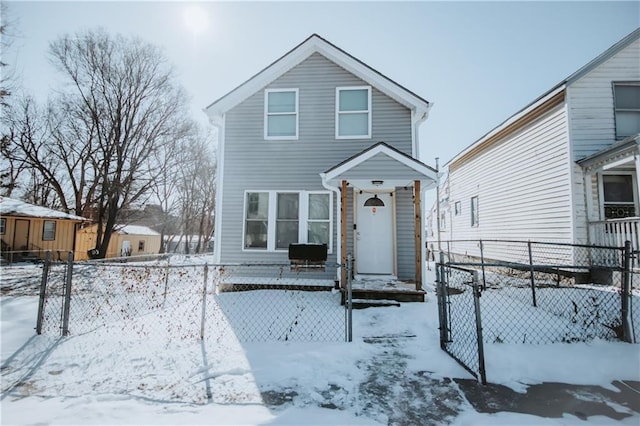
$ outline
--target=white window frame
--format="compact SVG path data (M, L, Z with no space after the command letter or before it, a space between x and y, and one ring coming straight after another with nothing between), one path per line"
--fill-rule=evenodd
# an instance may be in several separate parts
M470 200L470 217L471 227L478 227L479 225L479 197L477 196L473 196ZM475 204L475 208L474 209L474 204ZM475 199L475 203L474 202Z
M307 243L308 238L309 208L309 194L325 194L329 196L329 232L328 253L333 254L333 196L331 191L307 191L285 190L245 190L244 195L243 220L241 246L243 252L274 252L285 253L289 249L276 249L276 242L277 201L277 194L288 193L295 193L299 194L298 235L298 243ZM269 201L267 221L267 248L245 248L246 231L247 197L248 193L269 193ZM313 220L313 222L320 222L320 220Z
M44 220L43 223L42 241L55 241L56 239L56 232L57 224L55 220ZM47 224L53 224L53 229L51 230L52 229L47 230ZM47 232L51 233L53 233L53 237L47 237Z
M633 113L640 114L640 107L636 108L618 108L616 99L615 95L616 91L616 87L628 87L633 86L637 87L640 86L640 81L616 81L612 83L613 85L613 108L614 106L615 136L616 140L622 140L631 135L618 135L618 112L629 112Z
M636 190L637 186L637 177L635 173L631 171L618 171L620 172L611 171L609 172L604 172L600 173L598 180L598 194L599 200L601 200L599 208L600 212L600 216L603 220L607 220L605 217L605 210L604 185L604 175L630 175L632 179L633 206L637 215L640 214ZM630 205L632 203L627 203Z
M299 130L299 90L296 88L283 88L281 89L265 89L264 98L264 140L298 140ZM268 120L269 116L276 116L279 115L295 115L295 136L270 136L268 133ZM295 112L280 112L270 113L268 110L268 106L269 94L276 92L295 92Z
M336 87L335 106L335 139L371 139L372 131L372 95L371 86L344 86L342 87ZM341 136L340 133L339 118L341 114L361 114L366 112L368 116L368 131L366 135L351 135ZM366 89L368 94L367 98L368 106L368 110L348 111L339 111L340 103L339 103L341 91L356 90L363 90Z

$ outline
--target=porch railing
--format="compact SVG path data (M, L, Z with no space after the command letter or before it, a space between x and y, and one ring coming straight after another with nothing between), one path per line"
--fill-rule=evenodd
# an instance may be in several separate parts
M625 241L631 241L633 251L640 251L640 217L631 217L633 218L616 219L612 219L604 221L589 222L589 231L590 243L596 245L621 247L625 245Z

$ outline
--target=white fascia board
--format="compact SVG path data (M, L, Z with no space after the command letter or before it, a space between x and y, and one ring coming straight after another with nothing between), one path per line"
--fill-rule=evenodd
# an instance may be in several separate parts
M566 84L561 84L543 95L539 98L522 109L497 126L456 155L445 164L445 167L449 165L465 155L470 151L485 141L509 126L519 120L556 95L562 92L566 89Z
M428 112L430 104L372 69L319 37L314 35L305 42L258 73L242 84L207 107L205 111L211 117L222 115L290 70L316 52L324 56L403 105L413 110Z

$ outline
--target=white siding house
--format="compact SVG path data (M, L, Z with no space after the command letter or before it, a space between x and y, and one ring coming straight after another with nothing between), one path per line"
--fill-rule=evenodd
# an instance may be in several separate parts
M446 232L457 240L529 240L594 244L622 244L626 238L632 240L636 250L640 248L637 233L639 192L637 175L640 120L640 29L638 29L469 146L448 162L448 197L439 201L453 211ZM503 252L497 251L484 256L509 260L511 254L506 246ZM466 250L462 243L458 249Z

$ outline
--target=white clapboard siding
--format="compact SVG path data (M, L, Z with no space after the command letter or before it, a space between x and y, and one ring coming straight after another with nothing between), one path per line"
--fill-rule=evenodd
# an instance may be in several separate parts
M586 74L570 84L567 90L571 130L572 152L572 160L578 160L598 152L616 143L614 112L613 82L620 81L640 81L640 40L636 40L597 66ZM587 219L584 192L584 184L582 170L575 164L573 168L573 182L575 226L574 232L575 242L586 243L588 239ZM593 190L597 192L597 182L594 181Z
M570 242L572 238L571 227L571 193L567 125L564 105L561 103L534 122L513 133L457 167L452 167L449 172L450 190L450 205L460 200L463 210L460 215L451 217L455 239L483 239L536 240ZM511 261L514 255L507 246L494 246L495 253L484 254L489 257ZM471 227L471 199L474 195L478 197L479 211L479 226Z

